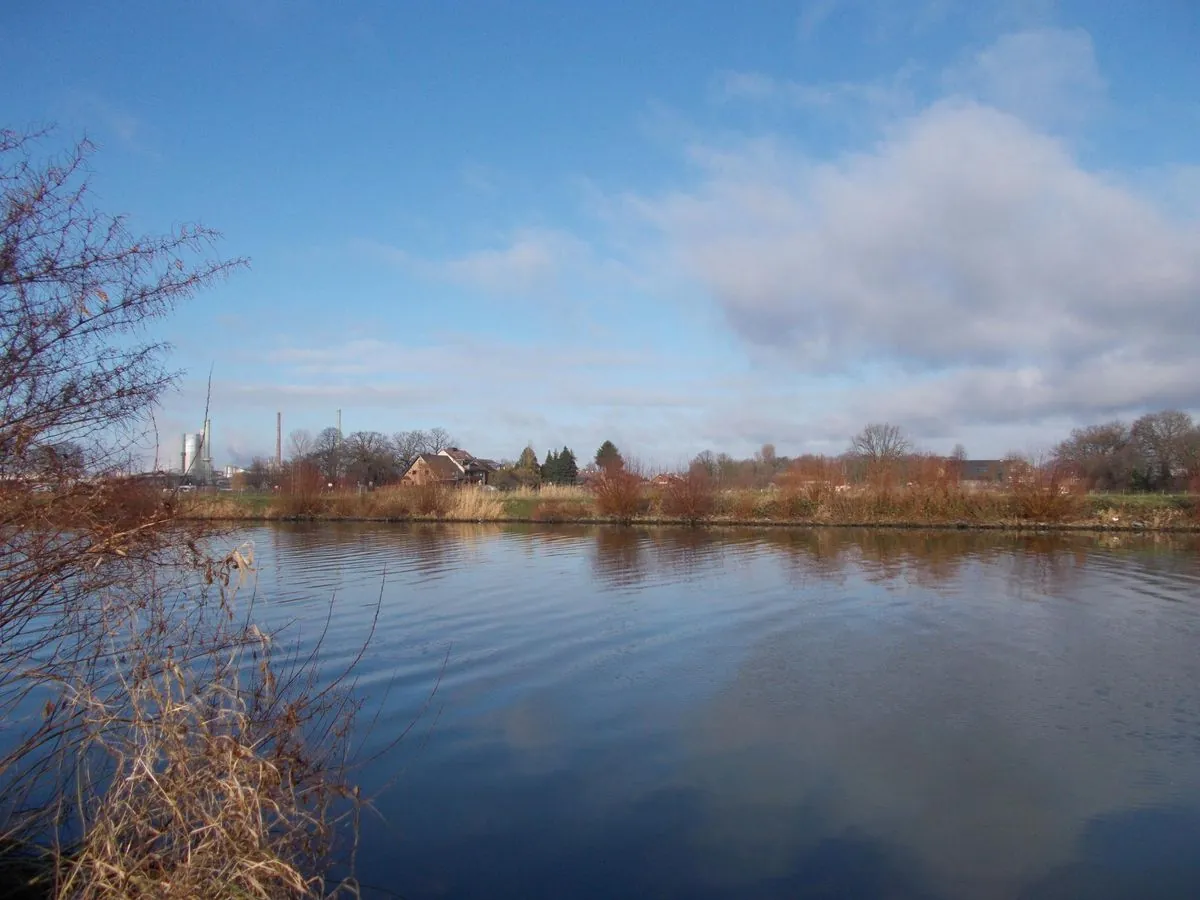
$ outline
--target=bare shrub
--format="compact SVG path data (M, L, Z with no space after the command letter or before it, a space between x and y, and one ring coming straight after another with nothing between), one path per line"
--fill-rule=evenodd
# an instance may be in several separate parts
M443 516L449 508L449 489L435 481L428 481L412 486L409 490L415 513L422 516Z
M747 521L756 517L758 508L758 497L757 492L743 489L727 491L722 497L720 505L727 515L738 521Z
M302 517L321 515L324 508L323 500L326 482L317 466L309 460L299 459L288 464L282 473L279 496L274 504L280 515Z
M646 504L643 492L643 480L639 475L625 467L611 466L600 474L595 480L593 487L596 506L599 513L622 521L630 521L643 511Z
M784 490L777 500L777 517L788 520L801 520L810 518L817 512L818 504L810 497L798 491Z
M22 890L72 898L313 897L329 895L322 880L338 824L332 803L350 794L339 763L354 704L336 681L319 690L309 659L276 666L270 639L234 610L227 586L250 563L243 554L209 562L197 542L210 528L179 521L177 498L138 480L112 477L134 463L154 405L174 379L162 366L164 345L142 342L142 328L238 264L209 260L215 233L191 226L164 236L130 234L123 220L91 208L86 181L87 143L44 165L33 160L38 139L0 130L0 480L0 718L7 728L0 760L0 850L41 846L37 863L21 866ZM191 591L196 573L221 594L217 599Z
M714 512L716 505L715 493L711 478L702 468L693 467L685 475L671 477L665 487L660 501L663 514L693 523L709 518Z
M1010 460L1009 468L1008 498L1011 515L1018 520L1042 523L1060 523L1078 517L1083 511L1085 489L1069 468L1053 461L1040 464L1024 460Z
M830 500L838 489L847 484L847 476L846 467L843 461L826 457L809 455L798 458L777 480L781 488L786 492L806 497L816 507Z

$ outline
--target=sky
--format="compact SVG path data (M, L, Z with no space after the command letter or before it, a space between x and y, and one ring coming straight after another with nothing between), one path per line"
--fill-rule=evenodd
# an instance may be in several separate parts
M199 3L12 1L0 7L0 118L8 128L54 124L63 143L86 134L100 147L91 162L95 202L148 233L198 221L223 233L220 253L251 263L152 328L175 346L168 363L184 373L156 417L164 460L178 457L179 431L200 429L210 368L214 459L222 465L273 453L277 410L287 431L331 426L340 408L344 432L444 427L475 455L501 459L567 445L586 458L606 438L650 466L678 465L705 448L745 456L770 441L780 454L839 453L867 422L896 422L924 449L945 453L959 442L976 458L1045 450L1077 426L1169 407L1200 411L1200 5L1190 0L1098 4L1089 0L811 0L807 2L394 2L331 4L310 0L221 0Z

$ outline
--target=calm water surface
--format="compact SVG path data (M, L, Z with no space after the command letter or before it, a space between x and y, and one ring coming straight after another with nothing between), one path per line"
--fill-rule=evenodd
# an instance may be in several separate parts
M383 819L366 823L360 865L362 879L406 897L603 898L615 897L1200 898L1200 560L1195 539L802 530L722 531L320 525L263 527L237 534L255 545L262 615L311 642L332 610L324 661L332 670L355 655L381 602L379 627L360 670L359 688L379 715L365 749L381 748L417 719L409 735L364 772L368 790L390 783L376 803Z

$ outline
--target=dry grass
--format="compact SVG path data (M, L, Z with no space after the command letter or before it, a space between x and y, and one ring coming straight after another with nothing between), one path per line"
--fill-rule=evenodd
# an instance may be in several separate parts
M496 521L503 517L503 504L496 492L485 491L477 487L462 487L451 491L445 516L449 518L474 521Z
M577 521L591 517L591 510L589 506L584 500L572 499L546 499L538 502L534 505L530 517L535 522L553 523Z
M586 488L578 485L567 485L547 484L536 488L522 487L514 491L508 492L505 496L516 499L532 499L542 501L548 500L588 502L592 496Z
M252 567L252 553L243 548L220 560L206 562L201 571L216 596L192 597L178 593L177 573L151 567L140 589L124 583L93 594L86 639L90 655L68 668L42 673L41 684L52 693L45 711L44 738L31 746L23 772L49 789L50 804L8 824L10 831L0 835L0 849L31 846L23 834L72 832L79 837L66 847L53 840L39 856L0 854L7 889L21 896L81 900L224 900L231 897L302 900L356 893L351 880L331 887L324 881L344 818L358 813L357 794L346 779L348 729L360 705L342 688L347 672L318 689L314 657L275 661L273 640L234 609L235 596ZM28 790L19 780L8 789Z
M111 786L88 811L89 826L82 844L69 860L57 894L82 900L124 900L136 898L322 897L320 877L303 873L309 843L330 839L322 808L306 795L303 758L277 752L262 753L261 735L236 685L205 685L197 694L191 675L174 660L166 660L158 673L134 673L126 684L131 715L119 738L100 739L114 765ZM114 715L108 704L88 697L87 715L102 718Z

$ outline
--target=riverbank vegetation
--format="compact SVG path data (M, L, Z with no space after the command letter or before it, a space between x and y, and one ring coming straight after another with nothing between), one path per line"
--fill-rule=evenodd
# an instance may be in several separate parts
M342 487L308 457L285 465L263 492L188 495L182 514L201 519L342 519L719 524L744 523L772 524L991 527L1074 527L1159 530L1200 528L1200 500L1194 493L1200 456L1195 427L1186 415L1166 412L1147 416L1125 431L1130 435L1159 435L1156 443L1144 438L1141 450L1121 449L1146 486L1171 487L1175 492L1124 494L1111 489L1125 483L1106 476L1090 431L1078 432L1043 461L1013 455L1001 460L969 461L961 449L947 457L915 451L898 426L872 423L852 438L849 450L841 456L779 457L768 444L750 461L703 453L677 472L648 473L606 440L586 469L580 471L569 448L549 454L541 472L530 447L490 485L442 483L390 484L378 488Z
M1167 410L1145 414L1130 425L1118 421L1081 429L1040 458L1012 454L1002 459L969 459L961 445L948 456L919 451L897 425L874 422L850 438L847 451L837 456L782 456L768 443L749 460L705 451L673 471L649 471L606 440L582 468L570 447L550 451L541 464L533 447L525 447L514 462L487 465L486 490L478 490L478 476L452 478L433 484L406 484L404 452L445 450L453 440L445 430L401 432L392 440L373 432L356 432L343 440L336 429L325 429L314 443L303 431L292 435L293 456L275 467L260 459L237 480L237 490L187 498L185 514L202 519L440 519L470 521L579 521L704 523L755 522L761 523L1008 526L1044 525L1116 528L1188 528L1200 526L1200 429L1186 412Z
M324 492L299 503L286 496L259 494L194 494L180 500L181 516L209 520L383 520L396 521L660 523L664 524L931 525L951 527L1023 527L1044 526L1143 530L1200 529L1200 499L1188 494L1132 494L1090 493L1074 488L1065 489L1048 476L1027 484L982 490L952 485L842 486L785 479L769 488L720 489L707 476L692 473L654 481L627 474L588 486L548 486L504 492L445 486L398 487L367 492Z
M253 561L246 552L213 553L221 538L203 523L181 520L175 496L119 475L153 430L152 410L174 379L148 326L240 264L213 257L215 233L190 226L166 235L131 234L122 220L92 206L85 179L91 146L81 143L50 159L41 150L54 136L0 131L0 568L0 896L84 900L325 897L351 886L326 884L330 860L342 833L340 816L357 808L346 774L346 742L356 705L338 680L317 681L313 659L276 659L274 638L255 626L249 586Z

